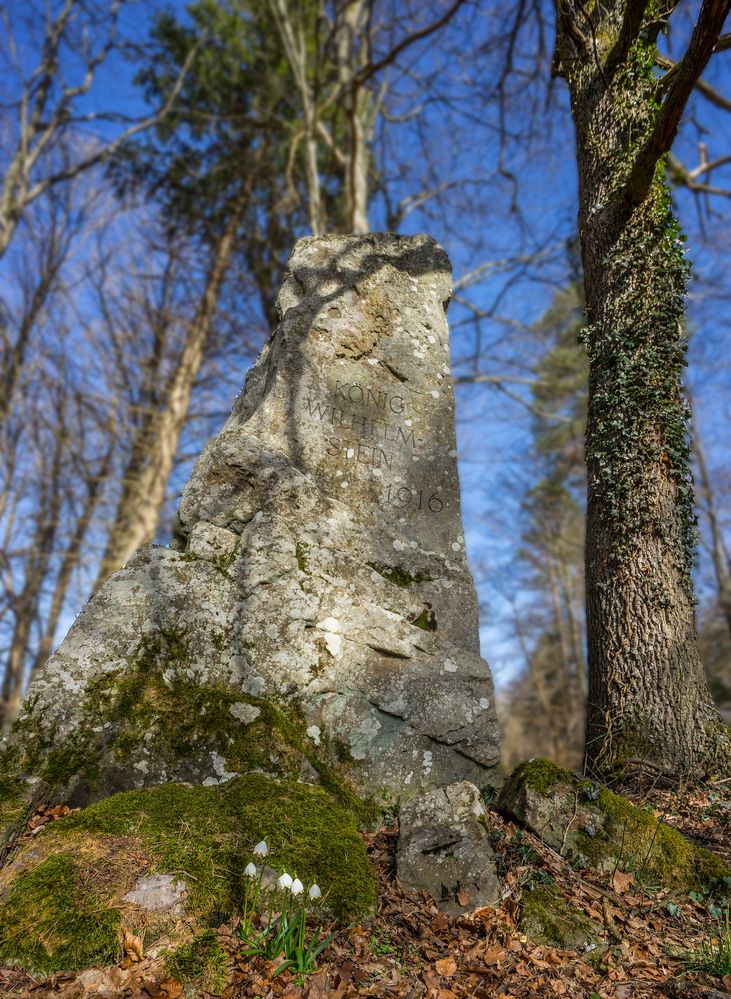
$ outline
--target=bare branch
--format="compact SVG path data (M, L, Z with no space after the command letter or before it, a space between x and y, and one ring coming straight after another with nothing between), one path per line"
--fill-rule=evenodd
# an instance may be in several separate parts
M731 111L731 100L720 93L703 79L698 79L695 85L695 89L711 103L720 108L727 111ZM656 65L668 71L666 75L663 79L663 84L668 85L672 75L677 68L679 64L663 56L658 55L655 60Z
M638 155L625 186L624 197L629 206L633 207L643 201L651 184L657 162L661 156L668 152L675 137L686 104L719 40L720 33L731 8L731 0L704 0L687 50L674 72L666 91L666 96L657 118L652 134Z
M362 84L388 66L394 63L400 54L417 42L425 39L449 23L466 0L455 0L443 15L424 27L415 31L401 40L384 56L376 62L368 64L361 69L357 75L357 83Z

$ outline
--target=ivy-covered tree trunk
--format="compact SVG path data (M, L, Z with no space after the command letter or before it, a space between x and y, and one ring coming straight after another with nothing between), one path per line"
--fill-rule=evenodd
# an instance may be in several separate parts
M576 134L579 181L579 221L584 266L588 324L584 336L590 363L587 445L588 494L586 564L589 695L586 759L591 770L602 770L631 762L675 774L703 774L729 761L729 738L709 695L696 644L692 567L695 539L692 487L689 468L688 409L680 385L685 361L684 307L688 272L680 229L674 216L664 174L664 158L693 84L689 79L681 92L676 85L683 72L699 75L715 44L728 3L705 2L688 51L672 82L657 80L655 40L665 21L646 3L612 3L592 14L582 5L557 0L557 69L567 79Z

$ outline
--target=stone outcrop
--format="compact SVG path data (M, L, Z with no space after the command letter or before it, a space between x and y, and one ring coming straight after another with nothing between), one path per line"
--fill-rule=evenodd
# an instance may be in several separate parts
M476 596L466 559L460 511L446 309L450 294L450 265L444 252L427 237L378 236L305 238L295 247L278 300L280 322L249 375L224 429L203 451L181 499L173 547L146 547L109 580L83 611L31 688L24 711L4 753L5 816L12 825L16 775L33 776L35 797L65 796L82 805L120 790L180 782L211 786L251 770L322 784L342 799L351 794L379 805L465 779L480 787L497 781L498 735L491 678L479 652Z
M537 835L549 846L578 866L636 873L654 883L662 883L686 891L706 886L729 876L729 871L717 856L697 846L679 832L625 798L547 760L531 760L520 765L505 783L497 802L498 808Z

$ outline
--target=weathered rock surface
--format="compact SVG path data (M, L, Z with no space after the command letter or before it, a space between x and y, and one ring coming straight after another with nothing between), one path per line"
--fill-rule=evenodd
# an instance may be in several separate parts
M443 910L454 913L497 903L500 897L500 886L485 821L486 811L477 788L468 781L462 781L446 787L432 789L404 803L401 808L397 862L397 873L402 882L410 888L426 891L435 896Z
M427 237L375 236L306 238L297 244L277 303L281 321L253 369L224 429L205 449L182 496L174 547L146 547L110 579L82 612L61 646L35 681L5 755L5 774L33 774L81 805L119 790L182 781L200 785L220 784L251 769L343 789L342 781L382 803L464 779L481 786L497 782L498 738L491 674L479 655L476 598L465 555L459 501L446 308L450 294L450 265L444 252Z

